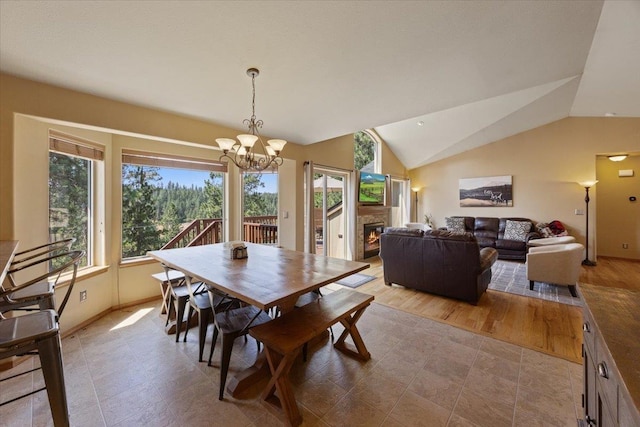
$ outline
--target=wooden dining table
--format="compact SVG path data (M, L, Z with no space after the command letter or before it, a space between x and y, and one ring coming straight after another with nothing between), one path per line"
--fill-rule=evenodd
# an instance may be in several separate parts
M300 296L368 268L368 263L340 259L264 245L250 243L246 243L248 257L243 259L231 259L229 243L215 244L172 249L151 251L147 254L165 265L253 306L265 310L275 307L284 313L292 310ZM227 389L234 397L261 378L270 374L263 357L259 357L255 364L228 381Z
M0 284L2 284L10 267L11 263L16 252L18 247L18 241L6 241L2 240L4 241L0 241Z

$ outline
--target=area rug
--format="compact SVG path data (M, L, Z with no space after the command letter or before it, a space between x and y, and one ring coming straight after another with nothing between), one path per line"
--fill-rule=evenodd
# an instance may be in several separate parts
M359 273L358 273L348 276L336 282L335 283L352 288L356 288L362 285L375 279L377 277Z
M567 286L557 286L545 283L535 282L534 291L529 290L529 282L526 276L526 267L525 263L498 260L492 267L492 280L488 287L488 289L547 300L575 306L582 306L582 302L580 298L572 297Z

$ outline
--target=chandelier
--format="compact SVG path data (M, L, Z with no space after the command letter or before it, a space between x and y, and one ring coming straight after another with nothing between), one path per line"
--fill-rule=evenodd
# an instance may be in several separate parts
M283 164L283 160L280 154L287 141L280 139L272 139L267 141L267 146L262 140L259 131L263 124L263 120L256 120L255 111L255 79L259 74L258 68L249 68L246 74L252 78L252 114L250 118L242 121L247 126L250 134L241 134L236 137L238 141L228 138L217 138L216 141L223 152L219 159L222 162L224 157L234 163L239 169L249 171L262 171L268 168L275 169ZM261 154L255 151L257 141L259 141L261 148Z

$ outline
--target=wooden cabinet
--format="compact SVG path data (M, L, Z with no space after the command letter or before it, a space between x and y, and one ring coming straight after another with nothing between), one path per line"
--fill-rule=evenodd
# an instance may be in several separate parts
M600 287L582 284L579 289L586 304L583 313L583 334L584 388L583 403L585 414L585 425L601 427L640 427L640 416L638 408L640 401L640 334L640 293L626 290Z

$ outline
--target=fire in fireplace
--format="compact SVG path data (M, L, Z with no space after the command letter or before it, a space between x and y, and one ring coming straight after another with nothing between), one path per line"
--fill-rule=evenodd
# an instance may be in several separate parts
M380 235L383 233L384 223L370 223L368 224L364 224L364 258L372 257L373 256L378 255L380 247Z

